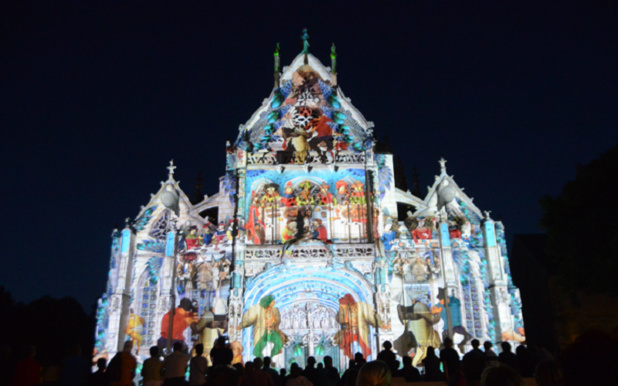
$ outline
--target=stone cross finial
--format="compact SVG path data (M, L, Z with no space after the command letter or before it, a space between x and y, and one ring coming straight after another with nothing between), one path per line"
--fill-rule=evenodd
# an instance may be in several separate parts
M446 160L442 157L439 161L441 172L441 174L446 174L446 164L447 160Z
M174 171L176 168L176 166L174 164L173 160L174 159L170 160L170 164L167 168L168 170L168 177L171 181L173 179Z
M485 219L487 220L491 220L491 219L490 215L491 211L484 211Z

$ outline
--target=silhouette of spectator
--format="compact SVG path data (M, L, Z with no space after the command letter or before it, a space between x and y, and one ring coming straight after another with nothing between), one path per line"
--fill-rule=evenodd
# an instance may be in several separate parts
M452 339L447 337L444 341L444 348L440 352L440 359L444 366L446 379L449 385L456 385L459 379L461 370L461 365L459 355L453 347L453 343Z
M268 374L269 374L275 385L276 386L282 386L281 378L279 377L279 373L274 369L270 367L271 365L271 359L268 355L264 357L263 370Z
M501 345L502 351L498 357L500 363L507 365L514 369L518 373L520 373L519 364L516 355L512 352L512 348L509 342L502 342Z
M150 357L144 361L141 373L143 380L143 386L161 386L163 382L163 361L159 357L159 350L158 346L152 346L149 351L150 353Z
M493 343L489 341L485 341L483 345L484 347L484 352L487 358L488 362L496 362L498 361L498 357L494 350L493 349Z
M2 344L0 347L0 385L4 386L8 385L11 381L13 376L14 364L12 360L12 347L8 344Z
M233 359L234 355L232 350L229 346L227 336L220 336L216 341L213 347L210 352L211 361L213 366L226 365L224 366L230 365Z
M124 344L123 351L117 353L112 359L109 364L107 372L109 373L110 381L110 386L133 386L133 379L135 376L135 372L137 364L137 360L131 353L133 346L132 341L126 341Z
M80 344L74 344L71 348L69 355L63 360L61 369L60 384L62 386L75 386L87 384L91 374L90 364L88 360L81 355L82 352Z
M434 347L430 346L427 349L426 357L422 361L425 371L423 379L424 381L429 382L444 381L444 375L440 369L440 359L435 355L435 351ZM404 368L406 360L404 356Z
M91 375L89 384L92 386L108 386L110 382L109 379L108 374L106 374L107 362L106 358L99 358L96 363L97 370Z
M603 332L602 331L588 331L577 337L573 343L568 346L561 354L560 361L564 376L566 386L575 385L615 385L617 382L616 370L618 361L617 341L612 338L612 336Z
M235 386L239 385L239 376L236 370L235 370L229 366L218 366L211 368L208 374L208 386ZM252 385L256 385L255 383L251 382Z
M534 377L535 363L534 359L531 354L528 350L525 345L519 345L516 350L516 355L521 376L524 377Z
M287 380L287 371L285 368L281 368L279 372L279 374L282 386L283 384L284 386Z
M534 376L537 386L564 386L564 378L560 366L557 361L553 360L546 360L538 364L535 370L535 374Z
M366 361L362 353L361 352L357 352L354 357L355 359L356 366L360 371L360 369L366 362Z
M556 359L548 349L541 345L528 346L534 350L530 350L534 359L536 364L540 364L542 362Z
M164 379L163 386L170 386L185 385L185 375L187 370L189 358L183 351L184 343L180 341L175 341L173 347L173 352L165 358L163 366Z
M359 368L356 364L355 360L350 358L349 362L349 366L347 370L346 370L341 378L341 382L339 383L345 386L353 386L356 384L356 380L358 375Z
M233 364L232 366L236 371L237 376L238 374L239 386L243 382L246 376L245 369L243 363L238 362L238 363Z
M302 375L302 372L300 368L297 363L292 363L290 370L290 374L284 386L307 386L316 385L309 381L306 377Z
M340 380L340 376L338 370L333 367L333 362L332 357L328 356L324 356L323 360L324 364L324 369L319 375L319 385L324 386L338 386Z
M16 363L11 385L15 386L28 385L35 385L41 383L41 365L34 359L36 354L36 348L32 345L26 345L23 349L24 358Z
M480 386L525 386L523 379L514 369L509 366L498 363L489 366L485 369L481 377Z
M377 359L382 361L386 363L389 367L391 374L395 374L398 369L398 363L396 366L395 362L397 361L396 355L392 350L392 343L387 340L382 343L383 350L378 353Z
M208 364L206 358L203 356L204 348L203 344L200 343L195 346L195 351L196 355L190 359L189 375L189 385L194 386L201 386L206 384L206 373L208 369Z
M412 358L408 356L404 356L402 359L403 363L402 369L397 370L394 376L399 377L403 377L406 382L414 382L421 381L420 373L416 367L412 366ZM434 356L435 358L435 353Z
M56 353L48 352L45 359L41 360L40 363L42 367L41 378L42 376L41 384L48 386L56 386L60 384L61 370L61 361ZM4 382L0 381L0 385L6 385L9 383L2 383ZM11 381L8 379L6 382Z
M269 375L259 369L258 366L261 367L262 363L257 357L255 362L249 361L245 363L245 377L241 385L244 386L274 386L274 383Z
M371 386L392 385L392 375L386 363L379 360L374 360L376 361L369 362L363 365L359 371L356 383L357 386Z
M484 352L479 349L480 343L476 338L471 341L472 349L464 355L462 362L462 367L465 378L468 385L476 385L480 382L481 376L487 364L487 358Z
M303 372L302 371L302 375L310 381L313 385L317 385L318 383L318 373L316 367L315 369L316 361L315 357L311 356L307 358L306 366Z

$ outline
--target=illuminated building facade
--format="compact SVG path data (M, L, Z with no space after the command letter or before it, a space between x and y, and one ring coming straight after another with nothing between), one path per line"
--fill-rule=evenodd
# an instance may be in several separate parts
M174 179L174 166L170 164L168 180L125 228L113 234L108 288L99 303L96 337L97 355L113 355L128 340L133 340L141 359L147 358L150 345L166 348L170 339L191 346L202 341L208 353L218 335L227 335L238 361L269 355L278 367L297 361L302 365L310 355L319 361L328 354L342 370L357 351L374 360L383 341L390 340L399 355L414 353L415 365L422 359L428 346L438 347L449 333L462 353L472 338L497 342L525 340L519 292L511 280L503 225L481 211L446 172L446 161L440 159L440 172L424 199L394 187L393 155L376 153L373 125L353 106L337 84L336 57L333 46L329 68L308 52L308 44L287 68L279 69L279 54L275 51L275 86L269 98L240 129L235 143L228 143L225 175L219 180L219 192L193 205ZM202 215L217 208L217 219ZM404 214L398 213L398 206L411 208Z

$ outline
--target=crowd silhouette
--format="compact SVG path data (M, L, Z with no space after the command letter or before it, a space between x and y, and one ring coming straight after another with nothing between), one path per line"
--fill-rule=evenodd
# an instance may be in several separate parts
M103 357L92 363L82 353L79 345L73 345L62 359L40 361L35 345L27 344L20 346L15 353L10 345L0 346L0 386L60 385L127 386L133 385L156 386L192 385L275 386L325 386L384 385L423 382L439 382L436 384L482 386L535 384L540 386L601 385L616 384L615 365L618 360L615 337L598 331L593 331L580 336L556 357L543 347L521 344L514 351L508 342L501 342L499 355L494 351L492 342L481 343L477 338L470 341L472 348L462 356L454 349L452 340L446 338L442 348L429 347L420 367L414 367L411 356L398 357L392 350L392 344L386 340L376 360L367 362L361 353L357 353L342 373L333 365L333 358L325 355L319 364L314 357L309 357L303 367L298 363L291 363L289 369L275 369L270 357L256 358L245 363L232 363L234 356L225 336L218 338L208 356L212 365L208 366L203 345L195 344L191 356L181 342L175 342L172 353L163 358L157 346L150 347L150 356L139 368L131 340L126 342L123 349L108 362Z

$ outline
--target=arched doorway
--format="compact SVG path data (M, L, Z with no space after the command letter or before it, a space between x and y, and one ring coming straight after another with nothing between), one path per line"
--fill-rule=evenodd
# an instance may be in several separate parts
M284 263L274 266L246 281L244 313L263 299L271 295L280 317L278 328L287 336L287 342L281 351L272 358L276 366L289 368L291 362L298 362L303 368L309 355L321 360L326 354L333 358L334 365L342 369L346 367L348 359L340 347L342 343L337 341L336 336L342 329L338 316L340 309L340 300L346 296L351 297L358 304L363 304L372 309L373 301L373 285L358 271L349 264L345 265L338 263L316 266L306 259L296 263L286 259ZM369 348L371 353L376 353L375 328L376 323L363 325L361 335L365 345ZM252 334L247 327L243 333L242 340L245 360L251 360L256 354ZM352 342L351 350L361 351L360 347L353 346L359 342Z

